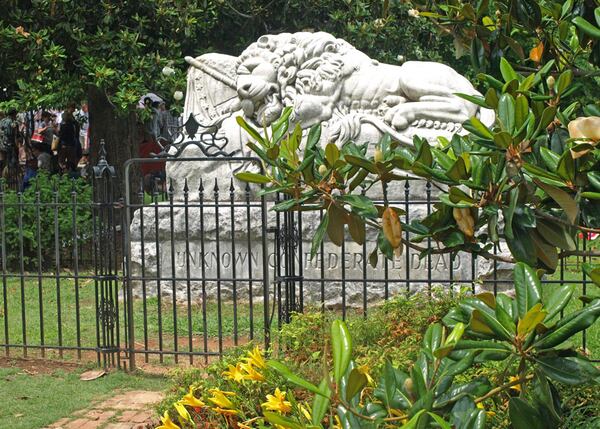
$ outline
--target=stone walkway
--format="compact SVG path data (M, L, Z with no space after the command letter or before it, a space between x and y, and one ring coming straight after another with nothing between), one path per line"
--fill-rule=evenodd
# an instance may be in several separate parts
M61 419L48 427L55 429L145 429L154 428L158 420L153 407L163 398L162 393L149 391L130 391L118 395L99 404L95 405L88 409L79 411L75 413L70 417Z

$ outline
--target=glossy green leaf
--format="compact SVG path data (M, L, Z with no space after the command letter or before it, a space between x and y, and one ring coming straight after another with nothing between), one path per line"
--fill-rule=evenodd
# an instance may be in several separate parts
M565 92L565 91L571 83L573 79L573 74L572 70L568 69L562 73L556 81L555 87L556 93L560 95Z
M236 121L240 127L241 127L256 141L262 146L265 148L267 148L266 142L259 132L253 127L246 122L243 117L237 115L236 120Z
M588 263L584 263L583 266L583 270L586 275L590 278L595 285L600 287L600 267L595 267Z
M476 117L472 117L469 121L463 124L464 128L470 132L482 138L486 139L493 140L493 135L489 129Z
M364 374L355 367L349 374L345 393L347 402L348 401L352 400L355 396L361 392L363 388L368 384L368 380L365 374Z
M263 175L255 173L247 172L242 172L234 174L236 178L242 181L253 183L264 184L271 183L271 179Z
M572 182L575 180L575 163L573 158L571 152L567 150L562 154L557 167L557 172L560 177L565 180L568 180Z
M332 143L328 143L326 146L325 151L325 157L329 165L333 167L335 163L339 158L340 156L340 152L336 144Z
M502 76L506 83L514 79L518 79L517 75L513 68L507 60L503 57L500 60L500 69Z
M315 395L313 400L312 411L312 423L317 426L320 425L324 417L327 413L329 409L331 392L329 386L329 381L327 376L321 382L319 386L320 391L327 392L327 395Z
M579 212L579 208L575 200L565 191L561 189L551 185L545 183L538 179L534 179L534 182L548 194L564 211L567 217L571 223L575 223Z
M455 93L454 95L469 101L472 103L482 107L489 109L493 106L489 106L484 98L484 97L477 95L471 95L460 93Z
M265 418L268 422L272 424L281 426L282 428L289 429L304 429L304 426L295 420L277 413L265 411L263 414Z
M355 242L360 245L365 244L366 232L365 222L358 216L352 213L348 217L348 227L350 235Z
M538 232L547 242L561 249L573 251L577 248L573 235L569 232L567 227L541 219L537 219L536 228Z
M534 269L527 265L519 261L515 266L514 271L515 293L519 318L523 318L527 312L537 304L541 302L541 283Z
M367 160L356 156L350 155L345 155L344 158L347 162L353 165L355 165L363 168L369 172L375 174L377 174L377 170L374 163L371 162Z
M509 413L511 424L514 429L547 429L544 426L540 416L536 409L526 402L524 399L514 397L509 400Z
M545 164L548 169L554 172L557 170L558 163L560 158L560 156L551 150L545 147L540 147L540 154Z
M585 359L574 357L543 356L534 359L542 372L551 379L564 384L573 385L591 383L600 377L600 371L590 362Z
M534 343L535 348L546 349L556 347L569 339L574 335L579 332L590 327L600 316L600 299L594 301L587 306L577 311L570 314L562 319L551 329L547 332Z
M437 424L441 429L452 429L452 426L447 422L440 416L434 413L430 412L428 412L428 414Z
M523 338L535 329L538 324L543 322L546 318L547 312L542 309L542 303L540 302L531 308L519 321L517 325L517 334Z
M599 28L585 20L582 16L576 16L572 21L577 27L579 29L586 34L591 37L595 39L600 39L600 28Z
M329 221L329 217L328 213L325 213L321 222L317 228L311 244L311 260L316 255L323 240L324 235L327 229Z
M321 134L321 124L316 124L311 127L308 134L306 142L305 151L305 156L306 156L313 152L320 140Z
M351 360L352 350L352 342L346 323L340 320L336 320L332 323L331 330L331 341L334 371L334 381L339 384L341 378L345 373Z
M500 98L498 108L498 118L503 126L503 129L509 133L512 134L515 128L515 101L513 97L509 94L505 93Z
M536 251L534 243L528 228L521 227L519 224L513 224L512 228L514 236L510 238L506 235L506 241L510 251L516 260L531 265L535 265L537 262Z
M472 312L470 326L471 330L480 333L488 335L493 335L500 339L511 341L512 340L512 336L510 332L496 319L495 315L477 309Z
M548 311L545 321L550 321L562 311L570 301L576 288L576 285L557 285L559 286L554 286L552 292L548 298L545 307Z
M297 375L293 372L286 366L280 362L274 360L270 360L266 363L268 367L276 371L290 382L298 386L318 395L322 395L327 396L327 394L316 386L303 378Z

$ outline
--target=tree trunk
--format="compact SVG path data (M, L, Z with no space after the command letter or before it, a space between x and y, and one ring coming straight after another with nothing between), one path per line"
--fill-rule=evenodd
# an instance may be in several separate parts
M91 86L88 90L88 101L90 128L90 162L92 166L96 165L99 159L100 142L104 139L107 162L114 167L117 175L114 188L117 196L124 196L125 188L125 162L130 159L138 157L139 144L141 140L141 125L134 111L123 114L118 114L115 108L110 102L102 90ZM136 195L140 181L140 172L138 166L134 164L129 168L129 181L132 190L131 194Z

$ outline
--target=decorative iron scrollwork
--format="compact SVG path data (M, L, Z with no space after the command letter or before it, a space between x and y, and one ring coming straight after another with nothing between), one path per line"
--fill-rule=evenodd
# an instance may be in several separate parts
M100 142L100 146L98 154L99 155L99 159L97 163L93 168L94 177L97 179L101 179L106 172L110 178L116 178L116 173L115 168L109 164L106 157L107 153L106 154L105 142L103 138Z
M169 133L173 137L171 144L165 139L160 139L159 143L164 148L161 152L152 156L158 158L178 158L187 146L197 146L205 156L209 158L224 157L231 157L240 152L239 150L229 152L224 150L230 141L224 136L219 136L218 133L221 123L230 115L225 115L207 124L203 124L197 121L194 115L192 113L183 125L170 128ZM164 147L161 143L167 143Z

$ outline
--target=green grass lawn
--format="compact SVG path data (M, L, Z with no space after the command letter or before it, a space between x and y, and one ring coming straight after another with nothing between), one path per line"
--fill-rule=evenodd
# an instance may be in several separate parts
M167 380L163 377L114 372L93 381L80 381L79 376L83 369L78 369L72 372L58 370L50 374L43 374L31 375L16 367L0 368L0 397L2 401L0 408L0 427L15 429L37 429L42 428L76 411L87 407L91 404L112 396L119 390L163 390L167 384Z
M8 344L51 345L93 347L97 346L95 286L92 280L81 280L76 284L73 279L61 279L59 289L55 279L44 279L41 285L41 312L40 307L40 286L37 279L28 279L21 285L20 278L7 280L7 307L5 315L3 298L0 292L0 345L5 343L5 327L8 323ZM205 333L208 341L208 351L217 352L218 346L215 341L220 331L228 344L234 343L236 336L241 344L251 337L258 340L263 339L264 319L264 309L262 304L252 305L253 323L250 323L250 305L241 302L235 309L231 302L223 302L219 308L216 302L207 302L205 313L201 304L192 304L188 311L187 306L177 304L177 330L179 350L187 352L191 326L192 346L194 351L203 350ZM134 301L135 342L140 349L147 340L150 349L159 349L159 333L162 333L164 350L174 350L174 316L172 300L168 297L162 297L159 325L158 298L147 298L145 308L142 299ZM120 336L124 338L124 308L119 301ZM65 350L64 355L73 356L75 352ZM20 350L16 350L12 355L20 355ZM24 316L26 329L22 329Z
M24 344L24 334L29 345L55 345L93 347L97 345L96 327L95 290L93 280L80 280L77 284L71 279L63 279L60 283L60 313L55 279L44 279L41 285L41 300L44 311L40 312L40 286L37 279L27 279L22 286L19 279L12 278L7 281L7 309L5 315L3 298L0 292L0 344L5 343L5 327L8 322L9 344ZM222 332L224 349L234 344L236 335L240 344L246 343L250 336L259 341L263 339L264 319L264 309L262 304L253 305L253 324L250 323L250 306L246 303L239 303L235 312L231 302L223 302L220 307L214 302L207 302L204 316L202 305L194 304L189 308L181 305L176 306L178 345L179 351L188 351L191 334L193 351L203 351L205 334L209 352L218 352L218 332ZM147 298L145 309L142 300L134 300L134 319L136 348L143 349L147 341L149 349L159 349L159 333L162 332L164 350L173 350L175 346L173 304L171 298L163 297L161 305L161 318L159 326L158 298ZM600 358L600 326L595 326L585 333L586 346L594 358ZM564 280L567 284L581 281L582 271L572 260L564 271ZM121 342L124 337L123 312L122 303L119 303ZM575 298L569 306L567 312L573 311L584 304ZM554 285L544 284L544 295L548 296ZM581 334L572 340L578 345L582 344L583 338ZM72 351L64 351L65 357L73 357L77 354ZM576 296L582 295L582 286L578 284ZM594 286L590 282L587 293L594 293ZM559 280L559 274L554 274L548 280ZM16 357L22 353L17 349L11 352ZM34 349L30 349L30 355L37 355ZM23 331L23 311L26 327ZM77 319L79 319L79 335L77 328ZM44 330L42 342L42 322ZM49 356L57 356L52 351ZM25 299L20 298L23 292ZM276 329L272 329L274 337Z

